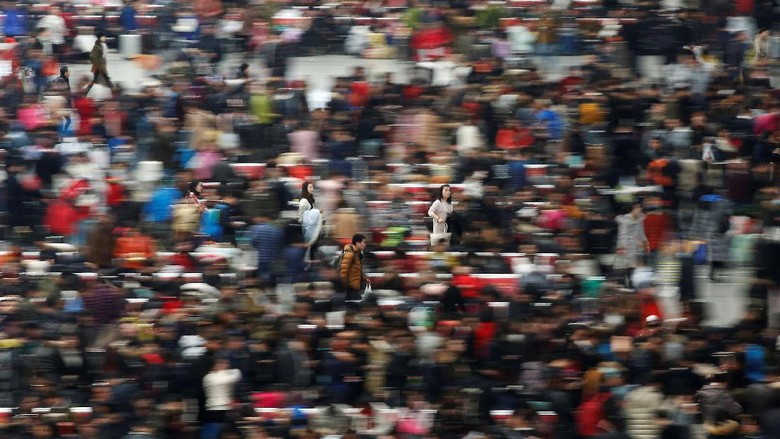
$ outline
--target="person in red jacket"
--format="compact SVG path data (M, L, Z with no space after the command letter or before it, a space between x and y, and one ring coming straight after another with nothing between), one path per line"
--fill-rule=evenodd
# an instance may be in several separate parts
M74 234L76 230L76 223L82 218L75 206L71 202L64 200L58 199L51 202L48 206L44 217L43 224L48 227L50 233L54 235L70 236Z
M92 134L93 120L97 113L97 107L94 101L88 97L81 91L89 81L81 81L75 91L74 89L73 105L77 112L79 117L79 125L77 129L77 134L80 136L88 136Z
M109 207L113 207L118 205L126 198L125 193L126 189L124 185L121 183L121 179L114 177L108 177L106 180L107 186L106 203Z
M646 215L644 221L645 234L647 238L649 247L648 258L648 266L654 266L659 249L668 241L669 237L673 230L673 219L670 213L662 209L662 200L656 198L648 199L646 210Z
M530 129L523 127L519 121L514 119L509 119L504 127L499 130L496 137L496 146L501 149L510 150L529 147L535 143L535 139Z
M481 311L480 322L475 329L474 334L474 356L479 360L484 361L489 359L490 355L490 349L492 342L493 342L498 328L496 323L493 320L492 309L488 308Z
M447 28L439 23L432 23L426 25L412 35L409 45L413 52L415 61L432 61L441 59L447 57L451 52L450 44L455 40L452 32Z

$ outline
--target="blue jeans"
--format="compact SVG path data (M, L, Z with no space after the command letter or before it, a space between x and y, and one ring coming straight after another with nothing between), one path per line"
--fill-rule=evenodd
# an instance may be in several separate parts
M220 434L223 427L222 423L211 422L209 423L204 423L201 429L201 433L200 438L203 439L219 439Z

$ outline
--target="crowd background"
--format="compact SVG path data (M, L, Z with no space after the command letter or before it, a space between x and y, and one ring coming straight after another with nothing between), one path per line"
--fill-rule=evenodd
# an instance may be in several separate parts
M26 438L498 437L517 438L779 438L778 310L780 193L776 171L780 109L775 88L780 45L774 33L778 7L771 1L568 1L282 3L202 0L191 2L2 3L0 119L4 171L0 302L0 430L3 437ZM324 102L312 97L309 83L286 75L290 58L324 53L395 59L410 66L404 81L361 67L336 79ZM70 72L88 61L97 33L107 36L107 46L150 72L149 76L108 89ZM749 302L734 325L719 328L701 291L723 282ZM452 202L442 208L443 184L451 190ZM450 240L431 240L446 225ZM570 58L566 72L549 67Z

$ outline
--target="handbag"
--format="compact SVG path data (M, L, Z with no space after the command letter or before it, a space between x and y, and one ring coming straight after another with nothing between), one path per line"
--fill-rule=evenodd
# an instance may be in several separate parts
M365 300L369 297L370 297L373 291L370 283L367 283L364 290L361 300Z
M449 244L451 237L451 233L447 232L448 228L447 224L444 222L444 227L445 233L430 233L430 243L432 246L437 244L444 240L446 244Z
M712 163L716 162L716 157L714 147L711 143L705 143L703 146L702 160L707 163Z
M630 282L629 275L631 268L629 265L628 260L622 254L616 254L612 262L608 276L609 281L618 282L624 285L629 285Z

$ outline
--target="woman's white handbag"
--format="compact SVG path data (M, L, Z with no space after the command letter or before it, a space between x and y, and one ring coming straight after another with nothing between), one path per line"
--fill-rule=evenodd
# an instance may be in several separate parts
M444 225L445 233L430 233L430 242L431 246L437 245L439 243L444 240L446 245L450 244L451 234L452 233L446 232L448 226L445 222Z

